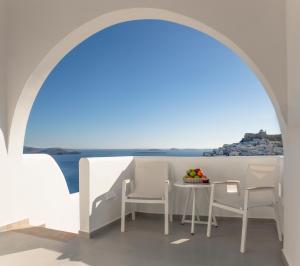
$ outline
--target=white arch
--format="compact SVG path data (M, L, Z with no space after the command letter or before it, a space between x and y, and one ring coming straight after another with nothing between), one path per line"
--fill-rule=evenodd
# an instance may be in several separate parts
M263 85L272 102L275 109L283 136L285 135L285 123L278 103L269 82L260 69L245 51L244 51L230 39L210 26L199 21L180 14L161 9L147 8L131 8L116 11L102 15L86 23L70 33L52 48L49 52L43 59L28 79L22 91L17 103L14 113L8 139L8 155L18 155L22 154L23 147L26 128L30 112L35 99L43 83L49 74L62 58L72 49L80 43L95 33L115 24L133 20L148 19L156 19L163 20L180 24L190 27L205 33L219 41L232 50L243 59L256 75Z

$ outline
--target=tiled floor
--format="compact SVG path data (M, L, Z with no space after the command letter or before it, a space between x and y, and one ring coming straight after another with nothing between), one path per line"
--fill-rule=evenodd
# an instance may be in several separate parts
M192 237L189 232L190 224L182 225L176 220L171 226L171 233L168 237L163 235L163 222L162 217L156 216L139 215L135 222L127 220L125 233L121 233L119 224L113 225L101 232L92 239L81 239L76 236L66 237L47 237L47 233L41 233L35 234L33 230L21 231L13 231L0 234L0 266L41 266L72 265L111 266L160 266L164 265L181 266L195 265L202 266L282 266L281 253L281 245L277 238L275 224L268 222L249 221L247 251L244 255L239 252L241 225L240 220L227 220L219 221L220 227L213 229L212 238L206 239L206 226L196 225L196 234ZM190 240L176 245L169 242L184 238Z

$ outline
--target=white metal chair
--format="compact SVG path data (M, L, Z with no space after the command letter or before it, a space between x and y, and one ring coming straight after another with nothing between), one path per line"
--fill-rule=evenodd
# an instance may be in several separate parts
M213 207L218 208L233 212L242 215L242 230L240 252L244 254L245 250L247 233L248 213L248 209L256 207L272 207L274 210L274 215L276 223L278 236L279 240L282 241L282 236L279 219L278 204L276 200L276 194L275 190L276 180L274 184L274 173L276 176L277 167L273 165L253 164L249 164L247 172L246 181L247 185L244 189L244 199L243 206L239 207L231 206L217 201L215 197L216 188L223 186L228 194L233 192L240 193L240 181L234 180L229 180L218 182L213 182L211 192L209 210L209 214L207 230L207 237L211 236L212 215ZM265 199L267 192L270 196L270 202L259 202L259 200ZM250 199L251 199L252 203L255 202L253 205L249 205ZM249 198L250 194L256 197ZM251 187L251 183L256 185Z
M169 232L169 224L168 220L169 210L169 191L171 187L168 177L168 165L166 162L154 161L152 162L135 162L135 171L134 180L127 179L123 181L122 188L121 218L121 232L125 232L125 214L126 216L125 204L129 203L133 204L132 216L132 220L135 220L135 212L134 208L136 203L149 204L164 204L164 215L165 219L164 224L164 232L167 236ZM131 192L127 195L127 184L131 183Z

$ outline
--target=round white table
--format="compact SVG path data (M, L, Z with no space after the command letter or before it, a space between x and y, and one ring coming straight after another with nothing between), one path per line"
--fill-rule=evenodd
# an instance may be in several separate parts
M209 190L211 189L211 185L207 183L186 183L182 180L180 181L176 181L173 185L179 189L188 189L188 194L186 198L185 205L182 217L182 224L187 223L191 223L191 233L193 236L194 232L195 224L207 224L207 221L201 221L200 218L200 213L199 209L197 205L196 197L196 193L197 191L203 189L209 206ZM192 194L192 213L191 220L187 220L186 217L186 213L190 200ZM217 221L215 215L213 214L213 223L216 227L217 225ZM196 211L197 208L197 221L195 221Z

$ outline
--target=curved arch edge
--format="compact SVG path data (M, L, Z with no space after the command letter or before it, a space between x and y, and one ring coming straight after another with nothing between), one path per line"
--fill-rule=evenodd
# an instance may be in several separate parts
M84 24L70 33L53 47L46 55L28 79L20 95L16 105L10 127L7 147L9 155L18 155L22 154L26 128L32 106L37 95L43 83L49 74L64 56L80 43L97 32L116 24L128 21L146 19L154 19L163 20L187 26L202 32L214 38L226 46L238 55L242 59L243 59L250 68L256 75L261 82L271 100L278 118L283 137L285 140L286 123L277 100L267 79L259 68L251 58L236 44L231 40L213 28L195 19L163 9L149 8L130 8L111 12L100 16Z

